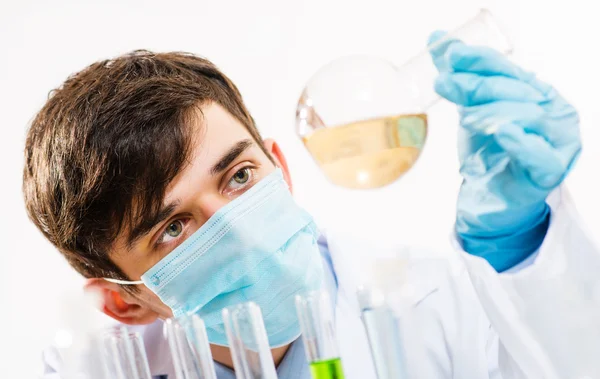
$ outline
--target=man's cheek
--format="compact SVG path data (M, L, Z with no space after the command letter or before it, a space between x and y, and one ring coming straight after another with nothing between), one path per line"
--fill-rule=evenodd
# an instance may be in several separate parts
M158 296L146 288L144 291L144 302L146 306L153 310L162 318L169 318L173 316L172 310L168 306L162 302Z

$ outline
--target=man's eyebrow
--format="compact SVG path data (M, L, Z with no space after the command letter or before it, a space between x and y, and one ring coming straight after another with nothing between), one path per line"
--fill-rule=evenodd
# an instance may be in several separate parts
M228 151L224 154L220 160L212 167L210 171L211 175L215 175L221 172L227 168L231 163L249 147L253 144L253 141L249 139L245 139L238 142Z
M136 225L129 234L127 240L127 249L131 249L136 242L150 232L157 225L165 220L171 216L171 215L180 204L179 200L177 200L163 206L157 213L153 215L149 218L146 218Z

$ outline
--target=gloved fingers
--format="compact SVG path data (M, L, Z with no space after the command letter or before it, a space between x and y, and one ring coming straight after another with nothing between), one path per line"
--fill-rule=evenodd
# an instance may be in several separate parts
M463 43L459 40L451 38L446 38L447 32L438 30L434 32L429 36L428 43L428 48L434 64L439 72L446 71L452 71L449 65L449 62L446 54L450 46L457 45L463 45Z
M513 63L504 55L498 51L485 46L477 46L462 44L454 45L448 49L446 56L449 65L453 71L460 72L469 72L487 76L495 76L499 75L509 77L523 81L529 81L534 75L524 70L520 67Z
M555 121L563 123L571 123L579 126L579 116L577 110L563 98L561 97L551 102L539 104L547 111L548 118Z
M464 106L471 106L484 104L497 101L538 102L542 102L547 99L536 89L524 82L511 78L500 76L492 76L488 77L470 73L455 73L441 72L435 82L435 91L441 96L454 103Z
M460 125L472 134L492 134L500 125L511 123L522 127L526 133L533 133L541 136L553 146L560 149L566 145L575 145L580 144L579 118L575 109L569 105L561 108L553 107L549 109L543 105L535 103L526 103L506 101L500 101L478 106L466 107L460 107Z
M474 133L461 127L457 132L457 137L459 142L458 147L458 156L460 161L462 162L470 156L479 150L485 145L489 145L490 141L494 142L493 141L494 139L493 135L488 135L481 133Z
M431 48L443 39L447 34L447 32L443 30L436 30L429 35L427 44L429 48Z
M536 103L528 103L509 101L500 101L477 106L465 107L460 108L460 123L463 128L474 134L491 134L501 125L508 123L513 123L523 127L528 131L531 129L537 131L542 129L539 125L544 116L545 111L541 106Z
M505 124L500 127L494 135L495 140L505 151L509 156L513 162L517 164L527 172L532 183L541 188L552 188L561 182L567 171L568 164L557 150L547 141L539 135L527 133L520 126L513 124Z
M448 43L444 41L440 46L441 51L431 52L437 67L445 67L446 71L463 72L473 73L485 76L504 76L516 79L525 82L533 87L546 97L552 98L556 95L553 90L552 86L536 78L535 74L527 71L509 60L507 56L489 47L469 45L456 40L449 39ZM439 40L442 36L437 32L430 37L430 40L435 37Z

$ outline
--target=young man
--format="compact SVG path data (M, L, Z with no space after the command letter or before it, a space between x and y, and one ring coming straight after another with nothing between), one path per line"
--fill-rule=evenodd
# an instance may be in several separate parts
M310 216L291 199L292 181L283 152L274 140L262 140L234 84L210 62L189 54L137 52L95 63L69 78L49 99L31 125L25 146L24 197L30 218L76 270L87 278L86 288L102 293L104 313L122 323L142 326L152 374L174 376L167 345L161 332L161 319L195 311L205 320L219 378L233 378L232 364L220 314L221 308L252 300L262 308L274 360L281 378L309 378L293 302L294 294L325 287L335 300L337 329L346 375L351 378L375 377L360 319L345 293L353 292L350 275L343 275L345 240L330 244L319 234ZM547 195L560 184L579 151L578 122L566 117L572 109L555 94L546 99L549 89L491 51L455 43L443 45L434 60L442 72L436 88L441 95L463 106L462 126L471 132L465 139L461 156L465 181L460 195L456 237L470 254L484 256L499 272L514 266L536 253L548 230L550 209L546 203ZM434 378L481 378L498 375L498 350L505 352L479 303L494 300L475 292L466 273L433 281L416 294L414 311L423 324L422 377ZM474 170L491 170L498 167L492 157L469 172L468 168L484 139L488 142L494 138L480 133L485 120L501 117L504 123L497 131L495 148L507 154L509 161L499 176L472 175ZM530 138L530 124L538 136L555 138L559 130L570 130L573 137L561 145ZM559 99L563 118L551 124L534 121L528 107L550 116L557 108ZM468 270L490 277L491 267L475 256ZM45 354L48 373L59 371L60 361L51 348ZM555 156L555 150L565 153L554 161L540 163L536 151ZM416 274L432 275L430 268L416 267ZM501 203L508 206L481 207Z

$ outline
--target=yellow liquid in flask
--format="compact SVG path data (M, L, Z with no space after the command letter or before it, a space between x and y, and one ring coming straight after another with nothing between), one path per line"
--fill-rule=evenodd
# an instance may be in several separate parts
M411 114L386 117L360 121L339 126L317 129L304 138L305 145L327 177L335 184L348 188L365 189L382 187L395 181L413 166L420 154L427 135L427 116L423 114Z

